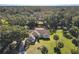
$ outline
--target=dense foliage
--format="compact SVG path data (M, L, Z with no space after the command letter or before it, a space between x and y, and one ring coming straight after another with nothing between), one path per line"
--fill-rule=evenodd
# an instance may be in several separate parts
M52 7L47 8L47 7L42 8L41 6L40 8L36 7L32 8L34 7L0 7L0 53L3 53L4 49L11 43L14 41L21 42L23 40L25 39L23 38L29 37L29 31L34 29L36 27L43 27L49 30L50 30L50 32L56 33L56 30L60 29L64 30L63 31L64 38L65 37L69 39L71 39L72 43L78 48L79 48L79 8L75 7L77 8L73 7L64 7L66 8L62 7L60 8L59 6L58 8L56 7L52 8ZM54 35L53 39L55 39L57 44L56 45L55 49L54 47L54 52L59 53L61 53L61 48L65 47L64 46L64 43L62 42L58 42L59 38L60 39L58 35ZM45 53L44 49L45 50L47 50L46 54L48 52L47 48L43 47L42 53ZM40 20L41 21L44 23L41 25L39 25ZM75 53L75 50L71 50L72 53ZM27 42L26 44L28 45Z

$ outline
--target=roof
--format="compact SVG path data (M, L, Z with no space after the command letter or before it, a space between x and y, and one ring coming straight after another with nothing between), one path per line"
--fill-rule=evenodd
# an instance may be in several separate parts
M34 30L32 34L35 36L36 36L40 37L40 33L38 31Z
M35 42L36 39L34 35L30 34L29 39L30 40L32 41L30 42Z
M37 31L41 34L45 35L49 35L49 31L47 30L35 30Z
M41 21L36 22L39 24L43 24L43 22Z
M43 38L50 38L50 34L49 30L47 30L43 28L35 28L35 30L33 30L29 37L29 41L30 39L33 43L34 41L35 43L36 37Z
M36 32L37 31L41 34L46 34L44 35L48 34L49 36L50 32L49 31L43 28L35 28Z
M44 30L44 28L35 28L35 30Z
M14 41L10 44L16 44L18 42Z

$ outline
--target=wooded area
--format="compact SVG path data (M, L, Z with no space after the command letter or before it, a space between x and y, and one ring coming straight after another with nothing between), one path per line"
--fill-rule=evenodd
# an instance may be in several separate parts
M37 52L33 51L34 53L39 54L37 53L46 54L55 54L53 53L60 54L78 54L79 52L79 7L75 6L67 6L69 7L65 6L57 7L53 6L45 7L41 6L40 8L40 6L36 7L32 6L34 7L29 6L25 7L27 6L7 6L9 7L5 6L0 6L0 54L17 54L21 53L22 54L27 53L25 54L33 53L28 51L32 51L31 48L32 50L33 46L34 46L38 47L35 49L40 51L41 52Z

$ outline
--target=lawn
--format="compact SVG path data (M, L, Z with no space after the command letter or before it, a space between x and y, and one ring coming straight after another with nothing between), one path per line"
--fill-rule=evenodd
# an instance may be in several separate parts
M44 45L45 46L48 48L48 54L55 54L54 51L54 47L56 46L56 42L53 38L54 35L57 34L59 36L59 40L57 41L62 41L64 44L64 48L61 49L61 53L64 54L70 54L71 52L70 51L72 48L73 50L75 46L72 44L71 40L64 37L63 35L63 31L61 30L57 30L56 33L52 34L51 36L50 34L50 40L46 41L48 40L40 40L40 43L34 44L36 45L31 45L27 51L28 55L29 53L32 54L39 54L41 52L37 50L37 47Z

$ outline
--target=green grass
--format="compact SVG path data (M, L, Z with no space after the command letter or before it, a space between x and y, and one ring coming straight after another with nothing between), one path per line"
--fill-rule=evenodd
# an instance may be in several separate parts
M60 41L64 43L64 47L61 49L61 53L64 54L70 54L72 52L70 52L72 48L73 50L75 46L72 44L71 40L64 37L63 35L63 31L61 30L57 30L56 33L52 34L51 36L50 34L50 40L46 41L44 40L40 40L40 43L37 43L36 46L41 45L43 45L47 47L48 49L48 54L55 54L54 51L54 47L56 46L56 42L53 38L54 35L57 34L59 36L59 40L57 41ZM33 46L35 46L36 45L31 45L30 48L31 50L31 46L33 51ZM34 47L34 48L35 48L36 47ZM32 51L31 52L32 54Z

